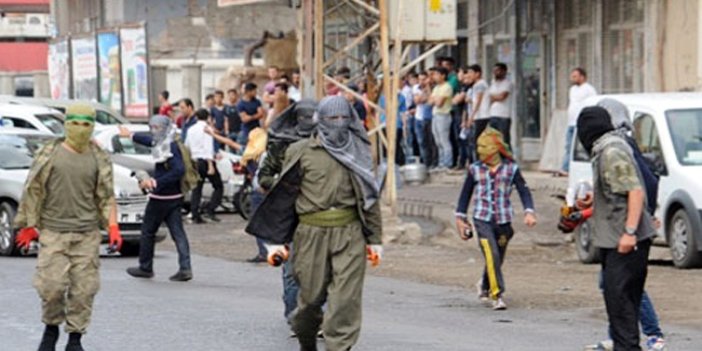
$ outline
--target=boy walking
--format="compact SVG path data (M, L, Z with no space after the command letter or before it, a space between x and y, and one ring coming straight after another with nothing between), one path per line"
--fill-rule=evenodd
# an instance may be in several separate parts
M500 132L489 126L477 140L477 150L479 161L470 166L461 193L456 211L456 226L463 241L471 238L465 233L473 229L467 219L467 210L473 196L473 218L481 249L485 258L485 270L479 287L481 299L492 299L493 310L503 310L507 308L503 298L505 284L501 268L504 261L508 244L514 233L511 223L513 218L513 209L510 198L513 186L517 187L525 212L524 222L529 228L537 224L532 196L521 173L517 164L513 159L511 153Z

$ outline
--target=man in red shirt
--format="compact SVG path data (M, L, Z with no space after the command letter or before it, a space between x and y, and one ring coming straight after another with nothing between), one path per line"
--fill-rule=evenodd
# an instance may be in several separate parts
M172 119L174 118L174 114L172 105L168 102L169 96L169 92L165 90L159 94L159 103L160 105L158 114L166 116Z

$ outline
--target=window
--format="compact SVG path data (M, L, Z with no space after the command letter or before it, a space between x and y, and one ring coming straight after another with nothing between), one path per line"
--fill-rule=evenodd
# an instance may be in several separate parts
M663 165L665 164L659 136L653 117L648 114L642 113L636 113L634 123L633 125L634 129L633 135L642 154L649 157L656 165Z
M125 138L115 135L112 139L113 152L116 154L137 155L151 155L151 148L140 144L135 143L129 138Z
M50 114L39 114L34 116L46 127L53 133L57 135L64 135L64 130L63 121L58 117L54 115Z
M27 121L23 119L16 117L10 117L6 116L2 118L3 124L3 126L19 128L32 129L37 129L36 127Z
M108 125L121 124L121 122L116 118L110 114L104 111L100 110L96 110L96 122L104 125Z
M678 161L683 165L702 165L702 109L692 109L688 110L671 110L666 112L666 121L669 128L673 145Z

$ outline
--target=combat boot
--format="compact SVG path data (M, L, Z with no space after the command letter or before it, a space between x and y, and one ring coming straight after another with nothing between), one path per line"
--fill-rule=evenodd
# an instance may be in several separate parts
M58 326L54 325L46 325L46 326L38 351L55 351L57 342L59 337L59 330Z
M65 351L84 351L83 346L82 348L81 340L82 334L78 333L70 333L69 336L69 340L66 346Z

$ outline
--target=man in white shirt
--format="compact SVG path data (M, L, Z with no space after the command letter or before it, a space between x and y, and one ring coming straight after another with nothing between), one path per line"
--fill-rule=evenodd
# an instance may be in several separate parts
M511 147L511 111L512 89L512 84L507 78L507 66L503 63L495 63L493 70L493 74L494 78L488 90L489 113L490 117L489 125L498 130L503 134L505 142Z
M196 161L200 178L196 187L192 190L191 199L191 207L192 219L194 223L199 224L204 223L200 213L200 205L203 185L206 178L210 181L214 189L212 196L209 202L208 207L205 211L204 216L212 221L219 222L219 220L215 215L216 208L221 204L223 193L223 184L215 162L214 140L212 136L206 133L205 129L208 125L209 112L205 109L201 109L196 112L197 122L189 128L185 145L190 151L192 159Z
M572 151L572 145L578 117L584 105L584 101L589 97L597 95L597 91L591 84L587 83L587 73L583 68L577 67L571 71L570 78L572 85L569 91L568 118L568 125L566 135L565 152L561 169L557 175L562 176L567 176L569 171L570 162L570 155Z
M467 75L470 77L469 79L474 82L471 90L471 94L466 97L466 103L470 104L471 108L466 127L467 129L474 125L474 145L477 145L477 139L487 127L490 120L489 109L489 103L487 94L488 88L488 84L482 77L482 69L480 65L475 64L468 67Z

